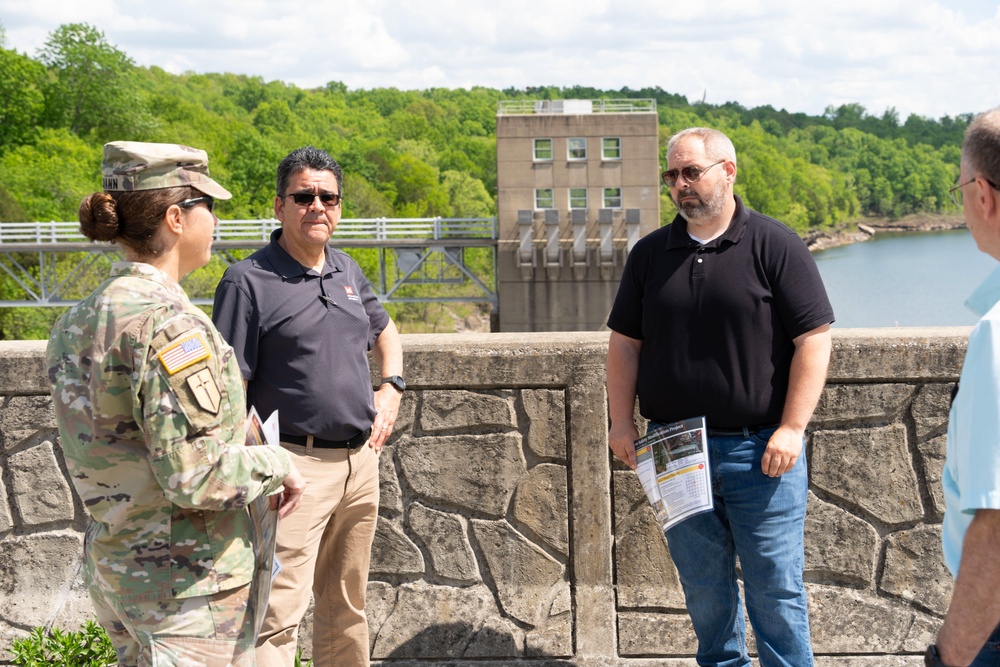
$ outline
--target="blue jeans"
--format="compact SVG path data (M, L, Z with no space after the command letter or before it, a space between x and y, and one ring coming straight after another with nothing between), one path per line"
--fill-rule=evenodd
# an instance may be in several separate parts
M970 665L970 667L996 667L1000 666L1000 625L993 632L975 659Z
M736 563L738 557L744 583L747 612L755 634L761 667L809 667L813 665L806 595L802 579L804 563L804 524L808 484L804 451L792 469L780 477L770 478L761 471L761 459L773 427L744 435L707 438L715 509L689 518L666 531L669 548L684 590L688 610L698 639L697 664L716 667L749 666L744 618L737 582Z

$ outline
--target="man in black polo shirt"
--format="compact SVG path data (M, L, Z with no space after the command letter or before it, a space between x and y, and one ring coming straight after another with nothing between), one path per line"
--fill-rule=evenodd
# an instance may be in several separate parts
M736 574L738 556L744 582L747 612L753 626L761 666L807 667L813 664L803 572L803 534L808 481L803 446L805 429L824 385L831 347L829 327L834 317L817 269L804 243L787 226L748 209L732 191L737 171L735 148L723 133L706 128L689 128L669 139L668 169L662 176L680 213L671 224L642 238L630 253L611 314L607 375L610 418L609 445L620 459L635 469L633 409L636 395L650 426L703 415L706 419L715 509L684 520L666 532L670 553L677 568L698 642L698 665L750 665Z
M370 557L378 513L378 453L392 431L403 389L401 344L397 330L356 263L348 255L327 245L341 216L342 174L340 166L326 153L310 146L293 151L279 164L274 213L283 226L273 233L269 245L228 269L216 291L213 319L235 351L248 392L248 402L264 417L278 409L282 446L288 449L310 487L295 520L286 518L279 522L277 555L284 568L275 581L256 654L257 664L269 667L293 667L297 644L297 629L308 605L310 588L314 597L313 664L317 667L369 665L369 639L364 607ZM367 354L370 349L384 379L377 392L372 391Z

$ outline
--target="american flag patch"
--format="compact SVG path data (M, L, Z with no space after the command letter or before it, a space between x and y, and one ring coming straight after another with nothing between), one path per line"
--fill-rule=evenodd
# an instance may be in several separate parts
M166 370L171 375L195 363L211 356L207 346L200 333L193 333L173 343L161 351L158 355Z

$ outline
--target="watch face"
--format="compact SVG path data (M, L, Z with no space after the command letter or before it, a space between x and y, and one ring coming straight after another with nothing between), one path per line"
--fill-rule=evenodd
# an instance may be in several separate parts
M405 391L406 386L405 382L401 376L390 376L383 379L383 384L387 383L391 384L400 391Z

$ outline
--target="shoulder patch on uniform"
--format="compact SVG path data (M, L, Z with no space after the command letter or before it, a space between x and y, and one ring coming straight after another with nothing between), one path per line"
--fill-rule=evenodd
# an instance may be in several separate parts
M199 361L209 358L211 354L205 340L200 332L194 332L177 340L161 350L158 355L168 374L172 375L185 368Z
M189 318L175 318L164 327L164 331L170 341L191 330L191 324Z
M213 414L218 414L221 401L221 393L210 368L205 368L186 378L186 381L201 408Z

